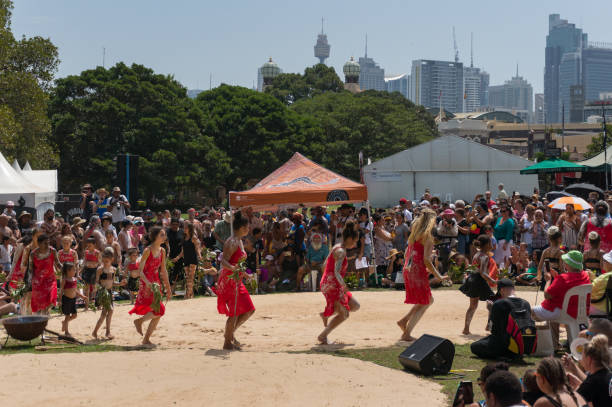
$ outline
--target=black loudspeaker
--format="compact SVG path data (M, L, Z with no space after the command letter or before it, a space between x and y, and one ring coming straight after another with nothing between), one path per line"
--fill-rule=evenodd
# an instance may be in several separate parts
M407 369L427 376L436 375L447 374L451 369L455 353L455 349L453 343L446 339L431 335L425 334L402 352L399 356L399 362Z

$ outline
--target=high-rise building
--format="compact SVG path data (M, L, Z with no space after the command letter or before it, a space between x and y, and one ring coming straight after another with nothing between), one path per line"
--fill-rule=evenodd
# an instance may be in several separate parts
M545 107L547 122L552 123L556 123L560 122L561 105L560 90L560 66L564 54L570 52L576 52L583 48L588 42L588 36L568 21L560 18L560 14L551 14L549 17L549 33L546 38L545 59L544 85Z
M589 101L599 100L601 93L612 92L612 45L608 44L602 44L602 46L597 46L600 44L594 44L582 50L582 85L584 89L584 100Z
M411 79L411 100L415 103L431 108L442 108L454 113L463 112L463 98L464 94L463 83L463 64L458 62L430 60L414 60L412 64Z
M517 70L517 75L510 80L506 81L503 85L489 86L489 106L498 109L502 109L511 111L525 121L530 122L533 111L533 91L532 87L525 79L518 75L518 67Z
M544 96L544 94L542 93L538 93L534 95L535 97L535 115L534 120L536 124L544 124L545 122Z
M480 108L488 105L489 81L489 74L477 68L471 66L469 67L464 67L463 76L464 74L464 106L463 108L465 112L477 112Z
M406 74L401 75L389 77L385 77L384 79L386 86L386 90L389 92L398 92L405 96L403 97L409 98L410 94L410 75Z
M559 67L559 117L558 122L569 121L570 99L570 89L575 86L579 85L581 82L581 72L582 68L581 55L581 50L574 52L567 52L562 55Z
M384 69L374 62L373 58L367 58L367 51L365 56L359 58L360 71L359 82L361 90L367 90L372 89L381 91L386 90L386 86L384 78Z
M314 47L314 56L319 59L319 63L324 64L326 59L330 56L330 45L328 42L327 36L324 32L323 25L323 18L322 20L322 29L320 34L318 34L317 41Z

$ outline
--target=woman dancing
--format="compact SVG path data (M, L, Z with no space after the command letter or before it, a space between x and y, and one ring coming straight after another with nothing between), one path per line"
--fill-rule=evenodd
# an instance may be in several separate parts
M236 339L234 335L236 330L253 315L255 308L248 292L241 280L249 275L245 273L239 276L239 282L232 278L232 275L238 266L238 263L246 258L246 253L241 239L249 233L249 222L247 218L242 216L240 212L235 212L232 225L234 234L226 240L223 249L222 267L216 287L212 290L217 294L217 308L219 313L228 316L225 327L224 342L223 349L228 350L240 350L240 344Z
M359 303L352 297L352 293L348 290L344 280L348 265L347 256L347 251L355 247L358 239L359 235L352 221L347 221L342 232L342 242L334 246L327 258L323 275L321 279L320 288L326 300L326 306L324 312L320 313L325 328L317 338L320 344L328 344L328 335L343 322L349 317L349 312L356 312L360 307ZM336 316L328 323L328 320L335 312Z
M30 270L32 291L31 298L31 309L33 313L48 314L51 307L56 305L57 297L57 285L55 271L55 267L61 268L56 251L49 243L49 237L43 233L37 237L38 248L31 252L29 266Z
M151 336L165 312L164 304L160 302L160 307L158 311L153 310L152 306L154 299L154 294L152 290L152 284L155 283L159 284L163 282L166 289L166 297L169 302L172 294L167 272L166 267L166 251L160 246L165 242L166 236L165 232L160 226L155 226L150 229L150 234L149 238L150 244L144 251L139 265L140 281L138 296L133 308L128 314L134 314L141 315L141 317L135 320L134 324L138 333L143 335L142 326L146 321L150 321L142 342L143 345L154 346L150 341Z
M403 333L401 340L410 342L417 340L410 335L416 325L433 302L433 298L429 284L429 272L441 281L450 279L448 275L442 276L435 267L431 261L434 239L432 232L436 224L436 213L430 209L424 209L413 223L405 254L405 263L403 273L406 295L405 304L414 304L410 311L401 319L397 323Z

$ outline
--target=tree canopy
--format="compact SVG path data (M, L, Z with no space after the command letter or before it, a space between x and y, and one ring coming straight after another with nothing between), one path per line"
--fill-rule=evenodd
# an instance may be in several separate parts
M13 6L12 0L0 0L0 133L1 139L0 144L7 159L29 160L34 167L49 167L57 164L57 157L50 140L50 125L47 113L48 91L52 84L52 79L59 63L57 48L47 39L38 37L15 39L11 30L11 13Z
M228 170L227 158L216 146L212 138L201 132L199 124L203 122L202 113L187 96L186 89L171 77L157 74L150 69L136 64L129 67L122 63L108 69L100 67L57 80L49 106L54 138L60 152L59 178L62 190L75 190L79 184L86 181L96 185L109 185L115 174L115 156L120 153L129 153L141 156L139 182L147 198L171 195L180 196L189 190L214 188L225 176Z
M602 152L604 149L603 140L604 142L603 132L598 135L593 137L590 144L587 147L587 151L584 158L590 158ZM612 145L612 126L608 125L606 127L606 146L609 147Z
M336 73L333 67L329 67L323 64L318 64L314 66L306 68L303 75L291 73L281 74L274 78L272 84L265 91L275 97L283 103L289 105L302 99L314 97L325 92L342 92L344 88L343 82Z

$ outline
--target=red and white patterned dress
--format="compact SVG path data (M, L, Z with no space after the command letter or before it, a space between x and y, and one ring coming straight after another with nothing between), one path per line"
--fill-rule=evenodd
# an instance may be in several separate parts
M33 262L32 289L31 300L31 308L32 312L42 311L56 304L57 296L57 283L54 268L55 257L56 255L55 249L49 247L49 255L43 259L38 259L36 255L38 249L32 254Z
M424 262L424 247L419 241L408 245L405 255L406 262L404 266L403 275L406 294L405 304L411 304L429 305L431 294L428 271ZM411 255L412 257L410 266L408 266Z
M150 287L146 285L143 279L140 279L138 294L133 308L129 312L129 314L145 315L150 312L157 316L163 316L165 313L165 307L162 301L160 303L160 308L159 312L155 312L151 307L154 299L154 295ZM152 251L150 252L143 269L143 272L147 279L151 284L156 283L161 284L159 276L159 271L162 260L164 257L162 249L157 257L154 257Z
M218 281L213 290L217 296L217 308L219 313L229 317L238 316L256 309L245 286L241 279L238 283L238 296L236 299L236 281L231 276L233 271L223 268L220 273ZM229 263L233 266L246 257L246 254L239 246L229 260Z
M18 283L22 282L24 278L24 274L21 270L21 265L23 257L23 254L26 249L24 247L16 263L11 276L10 286L12 289L16 289Z
M76 266L76 251L72 249L71 249L67 252L65 252L62 248L58 253L58 259L59 261L62 265L67 262L71 262L72 263Z
M335 272L336 259L334 257L334 253L341 248L334 248L327 258L326 265L322 278L321 277L320 289L326 300L326 305L323 315L328 317L334 314L335 303L338 302L350 312L349 301L352 296L351 292L340 284L336 277ZM348 263L345 255L342 259L342 264L340 274L343 279L346 274Z

